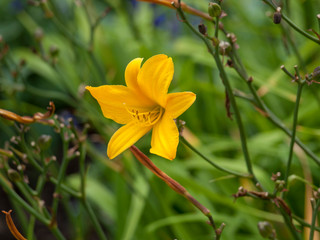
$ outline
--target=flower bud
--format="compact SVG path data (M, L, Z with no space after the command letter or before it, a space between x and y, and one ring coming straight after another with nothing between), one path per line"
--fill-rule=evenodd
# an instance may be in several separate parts
M42 39L44 35L44 34L41 28L37 28L35 31L34 35L37 42L40 42Z
M59 53L59 48L57 46L53 45L50 47L49 53L50 52L51 57L57 57Z
M212 17L219 17L221 14L221 8L219 4L211 2L209 2L208 11L209 15Z
M230 43L225 41L221 41L219 44L219 53L222 55L226 55L231 51L231 47Z
M49 148L51 144L52 140L52 137L49 135L42 135L38 138L38 142L37 140L39 146L41 150L45 150Z
M265 238L274 239L275 239L276 236L275 231L270 223L266 221L261 221L259 222L258 223L258 228L261 236Z
M21 177L19 173L15 170L13 169L9 169L7 173L8 175L8 179L9 177L10 181L15 182L21 181Z

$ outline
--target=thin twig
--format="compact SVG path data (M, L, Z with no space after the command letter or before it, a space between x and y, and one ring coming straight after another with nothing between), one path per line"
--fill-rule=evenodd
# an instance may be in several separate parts
M299 107L302 91L304 85L304 81L302 84L300 80L298 82L298 86L296 100L295 104L293 120L292 133L289 151L289 154L287 164L286 171L284 179L285 183L285 187L286 187L288 183L288 179L290 172L291 165L293 153L293 151L295 140L296 131L298 116ZM300 76L299 77L300 79Z

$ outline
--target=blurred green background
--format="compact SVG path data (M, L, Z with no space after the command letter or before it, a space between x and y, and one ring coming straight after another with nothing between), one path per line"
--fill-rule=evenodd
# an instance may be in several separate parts
M110 120L104 118L96 101L83 88L88 85L124 84L124 69L133 58L140 57L145 59L162 52L174 59L175 72L169 92L191 91L197 94L197 100L181 117L186 123L186 137L200 151L216 163L231 170L245 173L246 169L236 122L227 117L225 106L225 91L214 62L203 43L177 18L175 11L166 7L138 1L112 0L63 1L51 0L33 6L36 1L0 0L0 108L9 110L21 115L32 115L36 112L44 112L50 100L55 102L57 115L64 119L72 118L80 130L87 122L91 126L87 138L88 153L86 158L88 167L87 188L88 197L109 239L122 240L138 239L143 240L173 239L182 240L213 239L213 233L204 216L182 197L173 192L168 186L145 169L127 151L113 161L107 159L106 150L107 142L119 126ZM249 73L254 79L254 84L269 108L290 128L292 124L292 117L297 86L279 69L283 63L291 73L296 63L303 74L310 73L320 64L319 46L290 29L296 48L293 48L283 32L288 31L287 26L273 25L271 9L261 1L224 0L221 7L228 14L222 21L227 31L236 34L239 53ZM240 186L254 189L250 180L231 176L212 167L180 142L177 158L172 162L150 154L150 134L140 140L137 145L146 153L157 166L188 189L190 193L211 211L214 219L219 224L227 224L221 239L261 239L257 226L258 221L270 221L277 232L279 239L290 239L290 234L284 226L282 218L272 204L266 201L244 198L234 201L232 196ZM289 148L290 139L257 111L249 102L238 97L237 101L244 121L249 150L258 179L266 186L268 191L273 191L274 183L270 180L271 174L279 171L284 174ZM319 156L320 150L319 109L320 105L319 84L304 87L300 110L297 136ZM68 204L59 207L58 225L67 239L98 239L80 204L71 198ZM319 0L289 1L291 19L304 30L311 29L319 30L316 15L320 13ZM313 180L313 184L319 186L319 167L311 161L297 148L293 159L292 174ZM305 184L299 180L291 182L287 201L295 215L305 218ZM47 154L56 156L59 163L61 155L61 141L52 128L35 123L26 136L28 142L35 141L43 134L53 135L53 142ZM5 148L16 131L13 122L0 118L0 148ZM69 166L65 182L77 190L80 184L77 159L73 159ZM233 69L226 67L233 88L249 95L246 84L240 79ZM0 209L15 209L16 205L1 189ZM46 228L40 222L35 229L37 239L54 239ZM201 23L206 24L209 34L214 32L213 24L194 16L188 15L190 22L196 26ZM0 222L0 239L13 239L6 227L3 215ZM184 1L202 11L207 12L208 1L203 0L193 1ZM23 234L27 227L22 216L15 215L15 222ZM53 187L49 184L42 196L46 203L51 201ZM90 27L108 8L108 14L100 20L93 34ZM31 186L37 174L32 168L27 168ZM76 216L77 222L73 222L71 215Z

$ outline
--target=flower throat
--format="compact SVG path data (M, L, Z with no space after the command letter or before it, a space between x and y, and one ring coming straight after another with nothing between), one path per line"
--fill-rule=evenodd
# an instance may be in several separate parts
M136 122L144 125L149 126L154 125L162 116L164 112L164 110L162 107L158 106L157 106L150 111L145 111L143 112L133 108L129 109L127 107L127 110Z

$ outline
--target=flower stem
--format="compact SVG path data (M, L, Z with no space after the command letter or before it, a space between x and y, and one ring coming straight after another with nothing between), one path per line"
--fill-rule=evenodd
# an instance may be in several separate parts
M86 197L85 187L86 181L85 161L86 151L85 143L84 141L79 139L80 145L79 144L80 157L79 161L80 175L81 183L80 187L81 197L81 201L91 220L96 232L101 240L107 240L107 238L104 233L102 228L91 206Z
M63 143L63 156L61 165L59 168L58 176L57 178L57 182L55 188L54 194L60 194L60 191L63 178L65 175L66 170L69 162L68 155L68 141L66 140L64 135L66 134L65 129L63 128L61 128L61 136ZM57 212L58 205L59 201L59 197L57 196L55 196L53 200L52 206L52 210L53 214L56 214Z
M230 56L233 62L233 67L239 75L247 84L254 99L254 104L264 112L265 112L264 116L287 135L292 138L292 133L279 119L265 104L261 98L257 93L255 88L253 85L252 81L248 81L249 76L248 75L242 63L240 58L237 56L237 52L235 48L233 47L232 53ZM320 165L320 160L304 143L303 144L299 138L295 137L295 141L308 156L315 161L316 164ZM289 73L291 78L295 78ZM240 67L238 65L239 63Z
M316 201L316 205L313 210L312 216L312 220L310 228L310 231L309 240L313 240L314 238L313 239L315 228L316 228L315 223L316 225L317 214L319 209L320 203L320 199L317 199Z
M211 214L209 209L208 209L200 203L180 184L158 168L152 161L135 146L134 145L130 147L130 150L136 158L139 161L153 173L162 180L172 189L176 192L184 197L204 214L209 220L210 224L213 228L215 232L215 238L213 238L217 240L220 239L220 235L221 235L224 224L221 225L220 228L217 228Z
M34 216L41 222L48 226L50 224L50 220L47 219L38 212L22 199L10 186L8 182L6 182L6 181L2 175L0 173L0 184L7 193L9 195L16 201L27 211L32 215Z
M293 214L292 213L292 218L298 222L303 226L311 228L311 225L303 220L303 219ZM320 231L320 227L314 226L314 230L318 231L319 233Z
M66 239L62 234L60 230L55 226L55 227L50 228L51 231L56 238L56 239L60 240L64 240Z
M298 82L298 87L294 112L293 120L292 133L290 145L289 154L286 171L284 179L285 183L285 187L286 187L288 183L288 179L290 172L291 165L293 153L293 151L295 140L296 131L298 116L299 105L301 97L302 90L304 85L304 83Z
M293 239L297 240L301 240L301 237L299 235L292 222L289 215L281 208L280 207L280 211L286 224L288 227L293 237Z
M92 222L94 227L95 227L97 235L99 236L99 239L103 240L107 240L107 238L104 233L96 216L91 206L86 199L83 198L82 201L83 205L85 208Z
M243 174L235 172L231 170L226 169L218 165L205 156L194 147L182 136L180 136L182 142L190 149L195 153L200 156L200 157L206 161L211 165L219 170L239 177L251 178L251 176L247 174Z
M254 181L257 185L259 183L253 172L252 166L247 146L247 143L243 125L239 110L236 103L235 98L230 85L229 80L225 72L219 56L219 51L218 46L220 45L216 44L215 49L211 42L196 30L189 22L186 18L180 6L181 5L176 6L174 5L180 17L185 24L198 36L202 39L207 46L210 53L213 56L220 73L220 76L224 84L230 100L232 107L234 111L237 124L239 129L242 149L246 163L247 169L250 174L251 174ZM215 24L215 32L217 38L218 32L219 24Z

